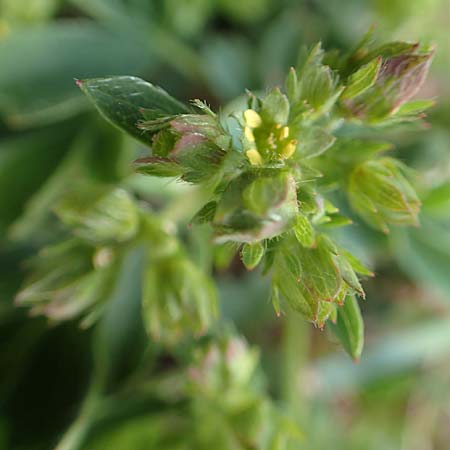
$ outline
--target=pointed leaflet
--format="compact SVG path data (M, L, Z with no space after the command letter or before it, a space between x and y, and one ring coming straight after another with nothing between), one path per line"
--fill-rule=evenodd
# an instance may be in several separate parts
M78 85L99 111L108 121L142 142L149 145L151 133L137 129L137 123L145 118L140 110L147 109L151 110L160 117L170 116L189 112L188 107L175 99L162 89L136 77L125 76L91 79L77 81Z
M336 324L330 323L331 329L349 355L356 361L358 360L362 352L364 341L364 325L358 303L355 297L353 295L347 297L343 306L338 309L337 319Z

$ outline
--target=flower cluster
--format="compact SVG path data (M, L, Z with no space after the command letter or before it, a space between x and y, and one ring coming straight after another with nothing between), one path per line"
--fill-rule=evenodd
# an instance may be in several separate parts
M200 187L206 200L192 219L193 224L210 224L216 244L231 242L241 249L242 262L250 271L261 264L265 273L272 273L272 301L278 314L284 309L283 301L321 329L329 318L336 324L333 328L350 353L357 358L361 350L362 322L355 296L365 297L358 275L373 275L358 260L335 242L329 229L347 225L353 221L342 214L333 202L336 193L344 193L355 214L375 228L388 232L390 225L416 225L420 204L407 170L394 158L383 154L393 146L386 142L359 138L344 138L347 126L381 127L422 119L424 110L433 104L429 101L410 100L424 82L433 53L433 49L420 49L417 44L398 42L377 46L369 33L350 55L325 54L319 44L301 56L298 66L290 70L283 90L275 87L262 97L249 93L246 105L231 113L215 113L199 99L186 106L159 88L131 76L79 81L79 86L108 120L151 147L151 155L134 162L138 172L154 176L177 178ZM161 336L172 329L201 331L209 324L213 308L209 299L213 292L199 271L178 250L155 261L151 258L144 291L145 296L160 299L143 301L151 312L148 327L153 336ZM153 229L150 233L168 240L167 235ZM201 283L205 290L196 288ZM167 277L174 282L165 283Z

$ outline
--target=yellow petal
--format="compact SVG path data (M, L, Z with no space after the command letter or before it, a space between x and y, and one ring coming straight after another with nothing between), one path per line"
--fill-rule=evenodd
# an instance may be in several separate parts
M284 126L281 131L280 135L281 139L287 139L289 136L289 128L288 126Z
M245 124L249 127L252 128L256 128L262 125L262 120L259 114L255 111L251 109L247 109L244 113Z
M290 140L282 149L280 155L283 159L287 159L291 157L294 153L296 149L297 143L297 141L295 140Z
M251 149L246 152L246 155L248 159L252 165L262 165L263 161L261 156L257 150L255 149Z
M246 139L250 142L255 142L255 138L253 132L251 128L247 126L246 128L245 126L244 132Z

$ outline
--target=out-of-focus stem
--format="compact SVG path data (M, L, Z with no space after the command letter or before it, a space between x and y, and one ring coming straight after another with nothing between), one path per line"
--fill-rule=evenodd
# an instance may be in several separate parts
M295 314L288 314L286 317L283 331L282 366L282 374L280 390L282 399L284 403L298 419L303 415L303 408L304 402L302 398L302 379L303 375L302 370L306 364L308 356L310 340L309 335L309 326L301 317Z
M80 450L85 441L94 422L96 414L98 409L99 399L98 395L92 390L87 396L81 407L78 417L66 431L54 450Z

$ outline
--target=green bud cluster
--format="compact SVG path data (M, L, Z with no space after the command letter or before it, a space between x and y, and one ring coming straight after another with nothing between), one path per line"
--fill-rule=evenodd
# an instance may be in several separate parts
M389 225L417 225L420 202L412 186L408 170L396 159L383 154L392 147L389 143L359 138L343 138L348 123L378 128L421 119L432 102L411 100L424 81L433 55L433 49L420 49L417 44L395 42L377 46L370 31L351 53L344 55L323 52L320 43L309 51L302 52L298 66L290 70L283 90L275 87L262 97L249 92L247 105L231 113L214 112L203 102L196 100L185 106L159 88L134 77L119 77L78 81L79 85L105 118L152 148L151 154L134 162L139 173L155 176L176 178L200 187L207 199L192 219L192 224L210 224L216 244L231 243L241 247L242 262L251 271L259 265L272 276L272 298L276 312L280 314L286 304L321 329L329 319L345 348L357 359L361 350L362 326L356 296L365 297L358 275L373 275L357 259L334 242L329 230L352 223L331 201L333 192L344 193L356 215L373 227L388 233ZM152 335L169 340L186 330L202 332L208 325L213 314L213 289L206 278L185 256L179 241L165 232L156 219L147 220L152 226L133 225L133 214L115 230L111 222L111 208L107 206L91 220L83 219L91 235L113 234L118 242L128 239L139 229L141 235L153 236L144 285L144 305L149 312L148 329ZM77 222L80 217L65 213L66 221L80 237L87 237ZM169 242L174 251L160 254L158 242Z

